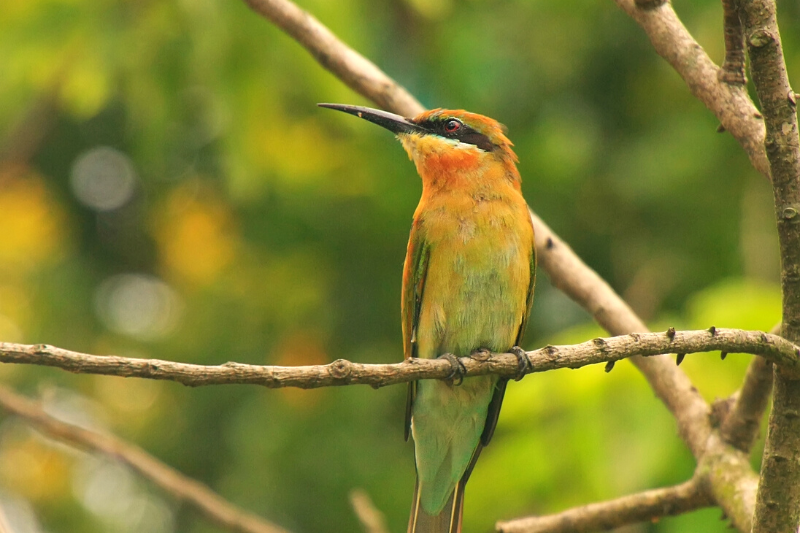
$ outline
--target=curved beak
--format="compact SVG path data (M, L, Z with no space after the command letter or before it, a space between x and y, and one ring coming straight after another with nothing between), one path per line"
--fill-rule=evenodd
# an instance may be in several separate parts
M392 113L366 107L341 104L319 103L318 106L341 111L361 118L383 127L396 134L413 133L427 133L427 131L409 119Z

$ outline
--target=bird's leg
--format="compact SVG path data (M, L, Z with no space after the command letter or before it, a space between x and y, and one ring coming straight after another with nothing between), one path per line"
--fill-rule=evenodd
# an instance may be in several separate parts
M531 368L530 360L529 360L526 352L522 348L518 346L513 346L509 351L517 357L517 373L514 377L515 381L520 381L528 372Z
M451 364L452 370L451 374L446 379L452 381L454 386L460 386L466 373L466 368L460 360L456 356L451 353L446 353L439 356L438 358L447 360Z

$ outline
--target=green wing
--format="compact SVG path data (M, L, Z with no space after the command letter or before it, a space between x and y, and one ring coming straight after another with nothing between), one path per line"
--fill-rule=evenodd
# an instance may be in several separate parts
M410 235L404 269L402 307L404 351L406 358L417 357L417 331L425 282L430 254L430 247L422 235L418 222L414 221ZM408 440L410 434L412 409L416 391L416 382L410 382L408 389L404 433L405 440Z

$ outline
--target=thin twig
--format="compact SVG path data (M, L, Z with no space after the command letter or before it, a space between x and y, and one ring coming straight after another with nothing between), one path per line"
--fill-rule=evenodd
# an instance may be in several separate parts
M50 416L35 403L13 392L6 387L0 386L0 405L7 411L19 416L46 435L75 446L108 455L126 464L159 487L179 500L187 502L208 519L220 526L239 533L288 533L285 529L270 523L258 516L238 508L218 495L205 485L182 474L148 454L144 450L113 435L98 433L63 422Z
M0 362L52 366L75 373L96 374L175 381L190 386L201 386L227 384L254 384L272 388L295 387L306 389L359 384L379 387L423 379L446 379L452 375L453 369L450 362L444 359L410 359L394 364L362 364L340 359L326 365L300 366L263 366L229 362L221 365L211 366L172 362L163 360L91 355L45 345L26 345L0 342ZM799 349L781 337L756 331L715 328L714 330L676 331L672 329L667 333L643 333L596 339L575 345L549 346L528 353L531 374L563 368L574 369L593 364L601 364L636 356L652 356L668 353L694 353L720 350L760 355L787 368L800 369ZM493 374L506 377L516 376L518 370L518 360L515 354L482 354L458 359L469 376Z
M355 489L350 492L349 496L351 504L355 513L366 533L388 533L388 529L385 522L385 517L381 511L377 509L368 494L363 489Z
M769 179L770 171L763 144L765 130L761 116L743 87L722 82L717 75L719 68L708 56L683 25L668 1L656 9L645 10L636 7L635 0L615 0L616 4L635 20L647 34L656 52L670 64L684 80L693 95L712 111L722 125L743 147L755 169Z
M652 490L615 499L575 508L553 515L528 517L497 523L495 528L502 533L586 533L598 531L606 531L635 523L653 521L666 516L672 516L715 505L701 481L693 479L676 486Z
M741 0L739 8L747 44L751 73L763 114L766 127L765 147L771 170L781 256L782 306L782 335L793 342L800 340L800 140L798 134L797 101L788 78L777 20L775 0ZM800 519L800 377L777 367L774 373L773 406L770 416L768 433L762 460L762 467L753 522L753 533L796 533Z

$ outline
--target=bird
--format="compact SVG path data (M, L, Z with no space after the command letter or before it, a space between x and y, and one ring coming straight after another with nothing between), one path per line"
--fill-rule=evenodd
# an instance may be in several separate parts
M518 160L502 125L491 118L462 110L433 109L410 118L367 107L338 104L318 104L365 119L394 133L415 165L422 182L422 196L414 214L404 265L401 306L404 358L445 358L453 368L448 380L422 380L410 383L406 403L405 438L413 436L417 476L407 533L462 533L464 489L482 449L490 442L496 426L508 379L492 375L464 377L465 369L459 358L511 352L518 356L517 381L529 370L529 360L520 346L532 307L536 269L534 232L527 204L521 192L521 178L516 165Z

